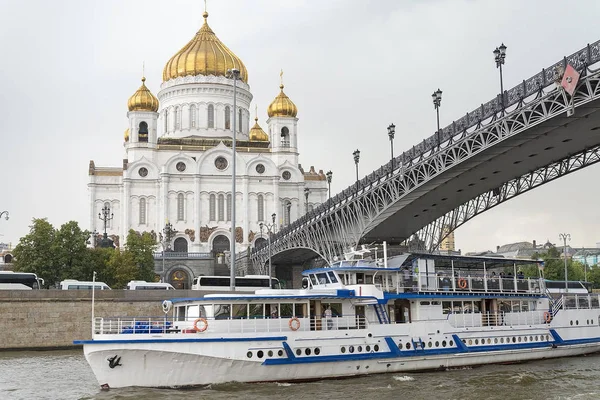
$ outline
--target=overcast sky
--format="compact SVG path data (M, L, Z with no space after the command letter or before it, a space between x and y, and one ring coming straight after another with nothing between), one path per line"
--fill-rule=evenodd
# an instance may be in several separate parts
M496 95L500 85L492 51L503 42L508 47L504 75L505 88L511 87L571 53L600 38L600 4L597 0L570 2L555 0L524 1L348 0L208 0L209 24L220 39L243 60L249 72L249 82L259 113L259 121L265 130L266 108L278 92L280 68L284 70L285 91L298 107L300 160L303 166L333 171L332 193L337 193L354 181L353 150L361 149L360 175L374 170L389 159L389 144L386 128L392 121L396 126L395 154L432 135L437 126L430 94L439 87L443 92L441 119L443 127ZM16 243L28 231L32 217L46 217L57 226L74 219L84 228L89 228L88 163L92 158L98 166L122 166L123 132L127 126L127 100L139 86L143 62L148 87L157 95L162 78L162 69L169 58L191 39L202 23L203 1L199 0L18 0L0 0L0 170L0 211L9 210L10 220L0 220L0 241ZM558 241L559 232L571 233L573 246L591 246L600 241L600 165L595 165L529 192L473 219L456 231L456 244L463 252L486 250L515 241Z

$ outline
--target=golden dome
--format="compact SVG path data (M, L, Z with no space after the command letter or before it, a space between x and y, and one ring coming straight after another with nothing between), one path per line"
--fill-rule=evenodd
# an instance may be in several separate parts
M288 97L283 91L284 85L280 84L281 91L279 94L268 107L267 112L269 117L296 117L298 111L296 106Z
M129 111L150 111L157 112L159 105L159 101L150 91L145 85L146 78L142 76L142 84L138 90L129 98L128 103L128 107Z
M124 133L124 141L127 142L129 141L130 131L130 130L131 129L127 128Z
M207 23L208 12L203 12L204 24L192 39L178 52L168 61L163 70L163 81L167 81L178 77L202 75L226 76L228 70L234 68L240 71L240 80L247 83L248 81L248 75L247 70L242 61L218 39Z
M268 136L263 130L258 123L258 119L256 116L255 121L255 125L250 129L249 134L249 140L252 141L269 141L269 137Z

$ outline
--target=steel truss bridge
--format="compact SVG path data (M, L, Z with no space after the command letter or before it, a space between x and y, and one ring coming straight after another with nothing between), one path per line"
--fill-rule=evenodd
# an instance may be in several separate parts
M272 236L270 249L273 264L299 263L319 257L329 262L358 244L385 241L392 244L409 244L422 250L434 251L448 234L474 217L508 200L551 181L600 161L600 69L593 69L600 60L600 40L562 60L477 108L360 180ZM265 243L239 256L242 270L265 273L270 251ZM565 70L570 63L581 75L572 97L559 85Z

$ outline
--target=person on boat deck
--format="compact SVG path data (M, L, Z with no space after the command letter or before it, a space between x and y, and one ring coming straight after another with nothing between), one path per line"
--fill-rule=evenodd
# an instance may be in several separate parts
M520 269L517 273L517 278L520 279L524 279L524 275L522 271Z
M325 319L326 317L327 329L330 330L333 328L332 312L330 306L328 305L324 313Z
M278 318L278 311L277 306L274 306L272 311L271 314L271 318Z

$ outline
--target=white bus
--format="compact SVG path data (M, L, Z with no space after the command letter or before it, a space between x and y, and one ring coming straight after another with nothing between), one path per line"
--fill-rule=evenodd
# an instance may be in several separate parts
M176 290L172 285L168 283L158 282L151 282L132 280L127 285L127 289L130 290Z
M34 290L41 289L44 282L43 278L38 278L35 273L20 272L8 271L0 271L0 290Z
M192 290L215 291L229 291L230 287L230 277L226 276L200 276L193 279ZM247 275L243 277L235 277L235 290L241 292L253 292L257 290L269 288L269 275ZM278 279L273 277L271 280L271 288L276 289L280 289L280 284Z
M92 290L92 286L97 290L112 290L106 283L97 281L96 282L88 281L69 280L65 280L60 282L60 290Z

